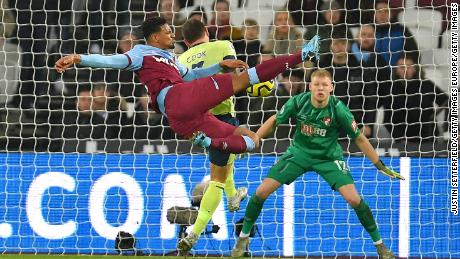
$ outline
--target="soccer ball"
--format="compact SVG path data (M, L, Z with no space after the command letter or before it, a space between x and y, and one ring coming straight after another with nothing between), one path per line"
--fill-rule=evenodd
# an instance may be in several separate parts
M274 87L274 80L270 80L270 81L263 82L252 85L249 86L246 90L249 95L255 97L265 97L269 95L272 91Z

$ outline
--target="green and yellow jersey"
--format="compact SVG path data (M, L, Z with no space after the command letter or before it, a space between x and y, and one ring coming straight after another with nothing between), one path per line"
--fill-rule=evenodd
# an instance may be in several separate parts
M288 122L290 118L296 119L296 131L293 141L287 151L294 154L302 155L307 158L325 160L343 160L343 150L338 142L340 130L344 130L350 138L354 139L359 136L360 131L349 109L339 100L334 96L329 96L329 101L327 106L319 109L314 107L311 102L311 93L307 92L290 98L280 111L277 112L276 119L277 125Z
M212 42L202 43L191 48L179 56L179 61L188 68L194 69L195 68L209 67L226 59L236 59L236 53L234 47L230 41L214 41ZM215 107L211 110L211 114L218 115L231 114L234 118L235 114L234 101L234 97L232 96Z

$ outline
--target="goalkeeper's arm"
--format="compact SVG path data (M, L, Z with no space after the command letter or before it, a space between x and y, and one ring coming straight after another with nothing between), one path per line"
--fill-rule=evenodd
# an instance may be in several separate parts
M360 134L355 140L355 142L358 147L364 154L376 167L381 173L392 178L398 178L404 180L406 180L400 174L393 170L383 164L375 150L368 140L364 135L365 134Z
M271 134L272 134L276 127L276 115L272 115L268 120L264 122L262 126L257 130L256 134L262 139Z
M60 73L64 72L74 64L79 64L83 66L97 68L104 68L123 69L127 68L130 64L128 56L123 54L109 55L102 55L96 54L84 55L74 54L67 56L63 57L57 61L55 65L55 69Z

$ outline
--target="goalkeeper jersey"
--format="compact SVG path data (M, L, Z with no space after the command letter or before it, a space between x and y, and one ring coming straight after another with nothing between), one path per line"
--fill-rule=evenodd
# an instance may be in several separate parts
M329 101L327 106L323 108L315 108L311 102L311 92L300 94L289 99L287 103L277 112L276 119L277 125L288 122L290 118L296 119L296 129L293 141L287 151L291 153L297 153L307 158L325 160L339 160L343 159L343 151L338 141L340 130L345 130L348 136L353 139L359 136L360 131L349 109L335 96L330 96Z
M197 68L208 67L215 64L220 62L226 59L236 59L236 53L233 46L231 42L227 41L214 41L212 42L202 43L191 48L185 52L179 57L179 61L188 68L194 69ZM234 118L235 114L234 103L234 97L232 96L215 107L211 109L211 113L215 115L231 114Z

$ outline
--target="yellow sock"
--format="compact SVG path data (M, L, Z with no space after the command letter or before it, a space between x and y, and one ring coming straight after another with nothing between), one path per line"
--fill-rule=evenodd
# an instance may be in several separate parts
M202 199L198 215L194 225L193 232L199 236L204 230L211 219L213 214L217 208L221 201L225 184L220 182L210 181L209 185Z
M227 179L226 180L224 190L227 198L232 197L236 194L236 190L234 180L234 176L233 169L234 171L234 166L233 161L232 163L227 165L228 169Z

